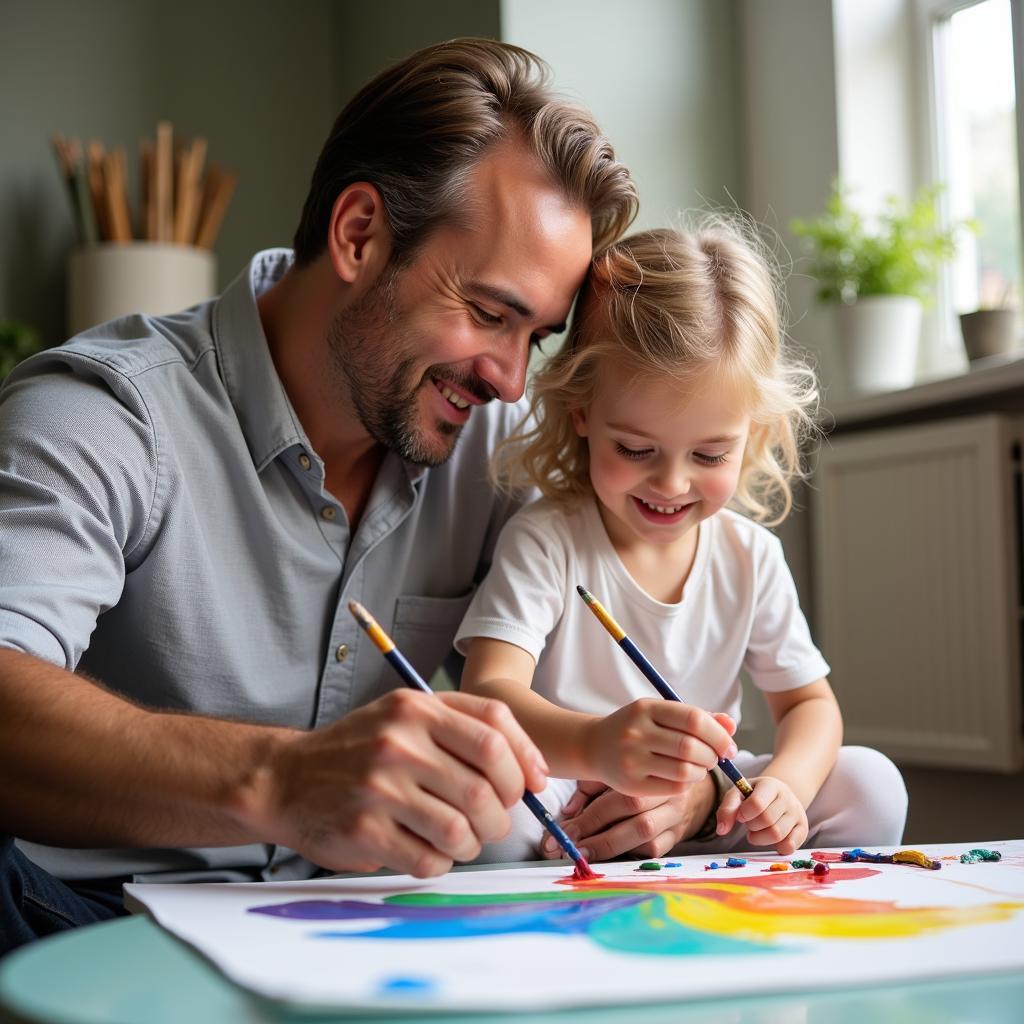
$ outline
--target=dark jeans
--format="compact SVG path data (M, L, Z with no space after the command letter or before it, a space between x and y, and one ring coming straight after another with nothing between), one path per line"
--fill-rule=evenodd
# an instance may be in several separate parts
M39 938L80 926L124 915L121 887L125 879L106 879L85 881L63 882L33 863L15 847L12 837L0 836L0 957L18 947Z

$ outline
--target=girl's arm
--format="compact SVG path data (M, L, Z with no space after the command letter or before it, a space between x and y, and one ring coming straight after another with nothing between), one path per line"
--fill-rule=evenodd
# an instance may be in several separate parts
M679 793L685 784L701 781L720 756L734 756L736 749L730 734L734 726L728 716L710 714L696 706L657 699L639 699L604 717L572 711L554 705L531 689L535 665L532 655L512 644L491 638L475 637L470 644L461 684L463 690L504 701L546 759L553 776L600 781L629 796L665 796Z
M762 773L786 783L805 809L811 803L833 767L842 741L842 720L839 707L827 679L823 678L808 685L780 692L763 691L776 726L774 756Z
M588 733L598 716L566 710L555 705L531 689L535 665L533 657L523 649L507 642L485 637L476 637L470 643L460 685L461 690L501 700L507 704L514 716L544 755L553 777L570 778L592 778L592 767L585 753Z

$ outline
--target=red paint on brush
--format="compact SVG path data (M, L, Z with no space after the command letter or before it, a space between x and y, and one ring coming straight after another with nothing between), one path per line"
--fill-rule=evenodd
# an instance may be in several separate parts
M572 881L588 881L603 878L604 875L594 872L585 858L582 857L576 862L572 877Z

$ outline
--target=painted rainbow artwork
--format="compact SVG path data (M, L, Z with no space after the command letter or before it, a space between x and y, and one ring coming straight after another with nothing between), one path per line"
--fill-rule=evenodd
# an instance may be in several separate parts
M352 899L298 900L248 908L252 913L319 923L345 922L344 930L325 927L312 933L318 939L428 940L526 934L583 935L600 947L622 953L656 955L708 955L792 952L792 939L893 939L926 935L960 927L1003 922L1024 910L1024 902L1009 899L971 906L899 906L895 901L860 899L825 891L880 874L877 868L835 866L824 882L808 870L715 879L673 877L605 879L584 882L564 878L559 889L524 893L482 894L405 893L388 896L381 902Z

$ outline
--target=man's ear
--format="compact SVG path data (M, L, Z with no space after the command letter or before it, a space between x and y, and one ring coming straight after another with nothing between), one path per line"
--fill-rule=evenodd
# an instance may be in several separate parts
M578 436L583 437L588 437L588 432L587 417L586 410L582 408L575 408L570 411L573 425Z
M333 205L328 234L328 249L335 272L341 281L352 284L361 279L374 280L387 264L391 249L391 234L386 222L382 197L374 186L365 182L356 182L346 187L338 196Z

